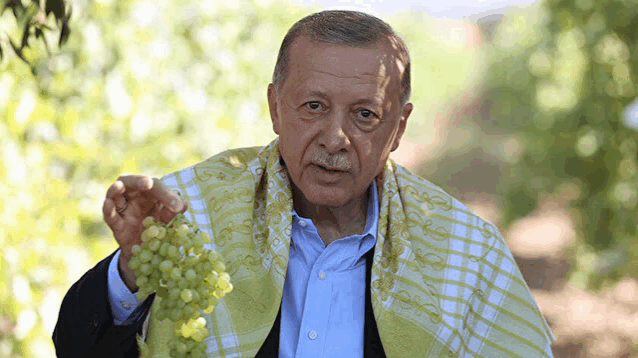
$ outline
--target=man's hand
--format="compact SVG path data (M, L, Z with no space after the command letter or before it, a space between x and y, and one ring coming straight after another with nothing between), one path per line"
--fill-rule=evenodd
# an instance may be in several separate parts
M153 216L155 220L167 223L178 213L187 211L187 207L174 192L170 191L159 179L143 175L123 175L108 188L103 207L103 215L105 221L112 231L121 249L120 257L118 265L120 274L128 288L133 292L137 292L136 277L128 265L132 255L131 249L134 244L141 244L141 234L145 228L142 223L147 216Z

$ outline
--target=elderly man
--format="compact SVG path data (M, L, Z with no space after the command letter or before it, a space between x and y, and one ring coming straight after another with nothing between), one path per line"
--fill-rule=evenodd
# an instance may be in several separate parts
M65 297L53 338L59 356L138 355L136 335L162 328L153 314L153 294L143 302L136 300L135 276L128 266L132 245L140 242L141 220L149 214L166 222L180 211L213 237L209 246L224 256L235 287L206 318L211 333L206 341L207 356L314 357L426 357L455 356L518 357L551 357L552 335L499 232L440 189L389 160L389 154L397 148L414 105L408 102L410 94L410 62L406 45L386 23L370 15L348 11L322 11L295 23L283 40L267 96L273 128L280 137L264 148L246 148L227 151L159 180L141 176L122 176L109 188L103 205L104 217L121 248L83 276Z

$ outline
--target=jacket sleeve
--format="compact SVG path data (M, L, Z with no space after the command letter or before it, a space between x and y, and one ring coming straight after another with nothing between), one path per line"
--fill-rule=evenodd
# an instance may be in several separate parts
M57 323L52 336L56 351L57 357L138 357L139 353L136 340L136 335L141 334L144 321L151 307L154 298L154 294L148 297L131 315L123 325L115 325L108 300L108 288L107 283L108 266L115 252L100 262L86 273L70 288L62 302Z

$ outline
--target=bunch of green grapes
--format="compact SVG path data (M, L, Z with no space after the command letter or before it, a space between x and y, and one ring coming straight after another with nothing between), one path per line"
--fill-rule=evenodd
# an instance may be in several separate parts
M143 224L146 228L142 234L142 244L131 247L133 255L128 266L134 271L137 278L136 283L139 288L136 296L142 301L154 292L161 298L159 310L152 310L159 320L169 319L175 323L174 337L168 343L172 357L194 356L205 356L206 345L203 341L209 334L205 321L199 310L207 314L211 313L218 300L233 289L229 276L219 254L213 251L204 249L204 244L210 241L208 234L193 227L185 216L179 212L168 224L157 222L151 217L144 218Z

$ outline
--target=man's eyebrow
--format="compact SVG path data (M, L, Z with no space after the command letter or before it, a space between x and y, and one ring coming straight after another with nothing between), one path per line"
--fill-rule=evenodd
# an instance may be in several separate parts
M299 92L300 95L306 97L310 96L311 97L317 97L326 98L328 97L326 93L321 91L315 90L311 90L301 89Z
M375 99L365 98L361 98L356 101L355 102L355 103L362 104L381 105L382 101Z

